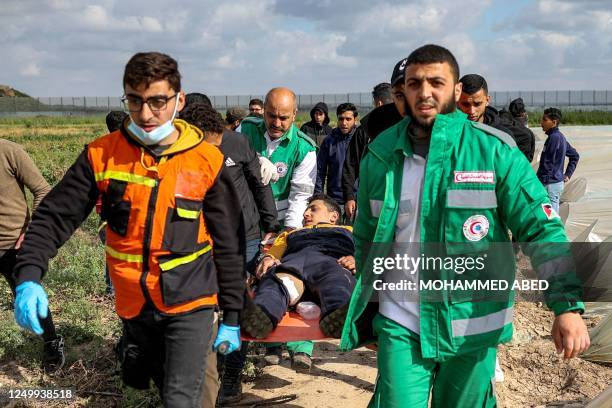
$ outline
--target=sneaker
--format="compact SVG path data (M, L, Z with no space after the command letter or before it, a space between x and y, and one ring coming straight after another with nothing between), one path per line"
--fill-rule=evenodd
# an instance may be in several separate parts
M282 357L282 347L280 346L276 346L272 347L267 347L266 353L264 357L264 359L267 365L279 365Z
M291 355L291 366L296 372L301 373L309 373L312 365L312 361L310 356L303 352L298 352Z
M42 362L42 366L46 373L52 373L62 368L65 362L64 347L64 341L62 336L58 335L55 339L47 341L44 344Z
M241 370L232 368L225 367L225 371L223 374L217 402L219 406L223 406L226 404L232 404L240 401L242 397L242 386L241 382L242 374Z
M251 300L248 296L242 313L241 324L241 328L249 335L255 338L264 338L268 336L270 332L272 332L274 328L273 323L266 313L257 305Z
M335 338L341 338L342 332L348 309L348 304L326 315L320 322L320 326L321 330L325 336Z

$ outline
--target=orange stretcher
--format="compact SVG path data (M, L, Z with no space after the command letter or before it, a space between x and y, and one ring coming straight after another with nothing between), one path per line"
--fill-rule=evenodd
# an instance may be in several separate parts
M321 331L319 325L319 319L309 320L305 320L296 312L286 312L281 320L275 330L270 333L269 336L263 339L255 339L243 333L241 337L244 341L253 341L261 343L276 342L286 342L310 340L319 340L328 338Z

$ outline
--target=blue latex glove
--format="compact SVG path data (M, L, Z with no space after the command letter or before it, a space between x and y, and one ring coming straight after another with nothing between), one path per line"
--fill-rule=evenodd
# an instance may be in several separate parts
M231 326L221 323L218 330L217 336L214 342L213 347L213 351L217 351L222 354L226 355L240 349L241 344L240 333L240 326Z
M43 335L43 330L39 321L39 317L45 319L48 314L48 299L43 287L39 284L31 281L27 281L20 284L16 287L15 310L15 319L20 326L28 330L32 331L38 335Z

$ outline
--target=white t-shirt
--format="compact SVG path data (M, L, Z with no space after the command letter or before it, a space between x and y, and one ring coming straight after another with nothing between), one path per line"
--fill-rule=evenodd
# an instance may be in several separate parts
M420 255L420 203L426 163L426 159L414 154L412 158L407 156L404 160L400 202L397 218L393 250L389 255L394 257L398 253L402 258L404 254L416 260ZM420 317L418 283L419 270L405 269L385 270L383 277L383 282L400 282L404 280L415 282L415 290L383 290L379 292L379 312L384 316L398 323L416 333L420 333Z

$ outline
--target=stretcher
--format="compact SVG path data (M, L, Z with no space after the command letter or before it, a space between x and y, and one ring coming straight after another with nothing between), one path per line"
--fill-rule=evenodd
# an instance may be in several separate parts
M319 325L319 319L307 320L303 319L297 312L290 311L285 314L276 328L265 339L255 339L243 333L241 337L243 341L253 341L261 343L280 342L288 342L310 340L320 340L328 338L321 331Z

